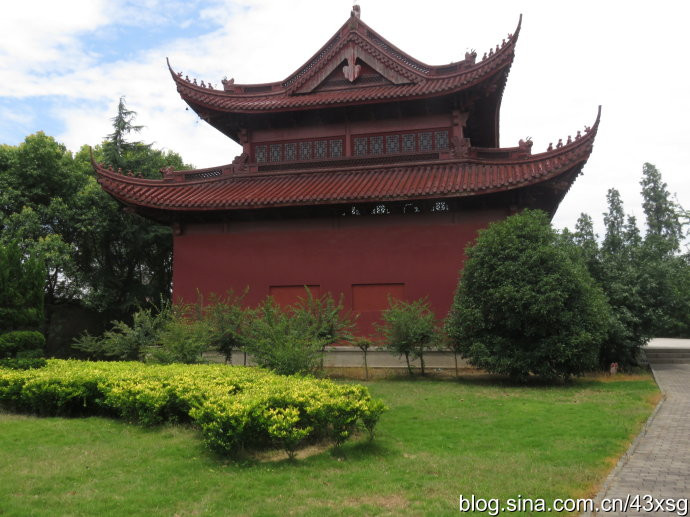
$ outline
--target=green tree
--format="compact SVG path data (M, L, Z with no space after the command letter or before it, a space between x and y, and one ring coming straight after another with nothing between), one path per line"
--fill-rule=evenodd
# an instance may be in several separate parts
M39 259L24 255L20 247L14 241L4 244L0 244L0 333L16 330L35 330L41 328L43 313L43 266Z
M118 104L116 116L112 118L113 132L108 135L104 146L104 154L107 162L111 165L117 168L124 168L129 165L125 157L128 152L135 150L140 146L144 146L150 148L141 142L130 142L126 140L130 133L139 133L144 127L133 123L137 112L127 109L124 97L120 97Z
M682 210L678 204L673 200L666 184L662 179L660 171L653 165L646 162L643 166L643 174L641 182L643 201L643 208L646 218L647 231L645 239L645 244L656 248L656 252L660 254L678 252L682 238L682 227L680 216Z
M648 309L643 324L655 336L681 337L690 336L690 265L687 256L680 255L680 245L683 235L681 215L683 210L673 199L658 169L650 163L644 163L641 183L643 200L643 207L647 229L638 258L641 270L640 281L640 290Z
M601 277L602 262L601 251L597 240L598 236L594 231L594 225L591 217L585 213L581 213L576 223L575 231L572 240L580 249L586 265L591 274L596 278Z
M540 211L527 210L480 231L475 244L467 249L467 257L453 304L445 325L447 335L471 364L494 373L504 374L523 380L531 373L549 379L565 379L592 369L596 366L600 347L606 336L609 314L609 308L604 295L588 273L581 255L552 229L547 215Z
M78 237L78 251L75 256L84 290L83 300L89 306L120 319L129 319L129 315L139 307L160 299L169 300L171 295L172 269L172 234L168 225L155 223L121 207L101 189L93 176L90 160L90 150L84 146L75 157L75 163L91 179L74 199ZM153 149L149 144L128 141L126 137L142 128L133 124L136 113L126 108L123 97L118 104L118 113L113 119L113 131L102 144L93 150L95 159L117 169L132 170L146 178L160 179L160 168L171 166L177 169L189 168L177 153Z
M52 138L40 132L29 136L18 146L0 146L0 243L17 242L23 253L38 257L44 262L45 326L49 341L63 342L59 322L53 325L53 315L62 306L81 306L102 314L103 323L112 319L131 321L133 312L152 301L170 297L172 270L172 236L168 226L155 224L123 209L101 189L97 182L91 165L89 149L84 147L74 156ZM114 124L114 130L109 139L95 149L96 160L134 170L146 177L159 178L161 167L187 168L178 154L152 149L150 145L127 141L128 134L139 129L133 122L134 112L127 110L122 98Z
M640 348L648 341L650 335L643 324L648 310L640 290L641 273L640 262L640 248L639 231L634 217L630 216L626 219L621 197L617 189L609 189L607 196L608 210L604 215L606 231L602 246L602 267L594 276L606 294L612 309L612 313L607 340L601 351L600 364L605 368L614 361L622 366L630 366L636 364Z

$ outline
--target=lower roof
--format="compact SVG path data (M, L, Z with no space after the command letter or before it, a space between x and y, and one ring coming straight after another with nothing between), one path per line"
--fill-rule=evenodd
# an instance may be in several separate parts
M473 196L511 190L542 183L561 176L574 179L576 175L566 174L576 169L580 170L590 156L599 118L591 130L570 143L543 153L507 160L489 160L461 158L441 159L403 163L359 165L350 168L341 163L337 166L274 172L250 172L246 166L233 164L213 169L190 171L160 180L143 179L119 173L94 162L94 167L102 188L124 204L136 208L167 212L197 212L247 210L278 207L311 206L353 203L395 201Z

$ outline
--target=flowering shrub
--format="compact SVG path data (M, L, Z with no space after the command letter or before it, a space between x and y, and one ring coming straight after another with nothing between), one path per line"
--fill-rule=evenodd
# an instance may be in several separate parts
M150 365L134 362L89 362L50 359L44 368L28 370L13 370L0 368L0 406L13 410L38 414L67 416L96 415L114 416L143 425L154 425L166 422L187 422L199 428L208 447L220 453L231 454L245 448L282 447L291 457L303 441L329 438L339 445L345 441L360 422L373 436L373 427L385 408L381 402L372 398L366 387L355 385L340 385L328 380L277 375L263 369L217 365Z

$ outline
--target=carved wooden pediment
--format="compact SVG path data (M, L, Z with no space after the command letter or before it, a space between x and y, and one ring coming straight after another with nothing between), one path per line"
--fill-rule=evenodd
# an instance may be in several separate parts
M417 82L412 74L408 73L404 75L394 69L377 56L375 52L367 48L366 42L360 37L353 37L344 46L327 58L323 65L313 72L293 93L300 94L306 94L317 90L326 82L333 82L336 76L344 81L344 86L348 83L354 87L363 86L359 83L365 69L369 71L367 75L367 85L378 82L385 84L408 84ZM380 81L372 80L377 75L381 77Z

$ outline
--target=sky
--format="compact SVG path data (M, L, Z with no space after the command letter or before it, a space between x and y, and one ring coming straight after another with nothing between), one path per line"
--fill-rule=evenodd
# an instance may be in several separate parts
M602 104L602 120L591 157L553 218L555 226L573 228L581 211L591 214L601 234L608 188L620 190L627 211L643 219L639 182L644 161L655 164L682 206L690 209L690 72L686 50L690 3L665 0L655 2L583 0L577 2L497 0L486 2L451 0L359 0L362 20L395 45L426 64L439 65L463 59L466 50L476 49L480 56L514 31L521 13L523 23L501 108L501 146L514 147L520 138L532 136L534 154L594 123L598 106ZM29 134L42 130L75 151L85 144L96 145L109 133L119 98L125 96L128 108L137 112L136 123L145 126L138 139L178 153L196 168L228 164L240 151L239 146L200 119L180 99L165 63L168 56L174 69L218 86L225 76L243 84L283 80L309 59L348 18L352 4L349 0L60 0L26 0L4 4L0 26L0 144L18 145Z

